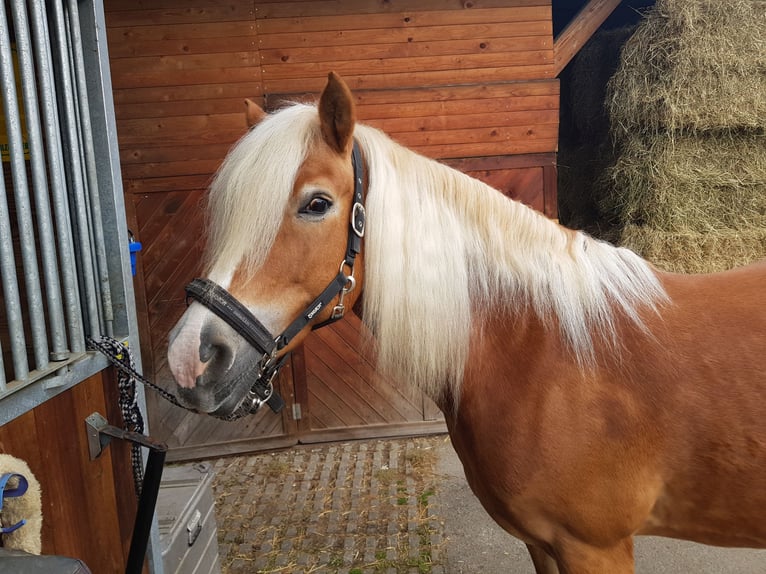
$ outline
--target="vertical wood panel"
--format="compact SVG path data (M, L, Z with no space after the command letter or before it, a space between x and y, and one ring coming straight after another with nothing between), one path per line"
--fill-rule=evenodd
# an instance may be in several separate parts
M108 447L100 458L90 462L84 423L84 417L96 411L106 415L110 410L106 403L103 385L104 377L99 373L8 423L0 428L0 449L27 462L42 487L43 515L43 552L60 554L82 559L93 572L123 572L126 557L124 533L132 528L135 506L132 489L116 488L114 471L118 458L124 458L125 451ZM114 425L120 422L110 419Z

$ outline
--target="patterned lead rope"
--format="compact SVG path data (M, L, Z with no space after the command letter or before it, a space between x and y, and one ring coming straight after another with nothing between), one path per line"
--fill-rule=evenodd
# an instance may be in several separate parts
M118 380L119 396L118 400L125 430L142 434L144 430L144 421L137 401L136 388L136 381L150 388L175 405L183 408L175 396L151 382L137 372L130 348L119 341L108 337L102 337L98 342L89 337L85 340L88 348L102 352L118 370ZM131 461L136 495L140 496L143 483L143 462L140 444L131 443Z

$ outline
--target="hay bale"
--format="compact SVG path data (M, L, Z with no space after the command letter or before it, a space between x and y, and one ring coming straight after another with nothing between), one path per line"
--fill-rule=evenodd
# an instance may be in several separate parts
M748 133L739 134L675 137L660 135L647 139L635 136L624 138L618 160L606 172L606 181L602 182L604 194L601 200L602 214L619 225L639 224L670 232L704 231L726 229L766 228L766 135Z
M748 264L766 257L766 228L759 228L740 231L720 230L706 233L692 232L669 232L642 226L628 225L622 231L619 243L635 251L658 267L667 271L689 273L703 273L716 272Z
M653 133L665 131L689 132L728 129L763 129L766 116L766 1L758 0L657 0L656 4L623 47L620 67L609 83L607 102L614 132Z

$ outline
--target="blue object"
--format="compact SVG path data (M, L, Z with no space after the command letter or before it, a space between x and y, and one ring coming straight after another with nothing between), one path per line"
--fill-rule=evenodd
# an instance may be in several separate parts
M132 237L129 241L129 247L131 266L132 275L135 276L136 274L136 262L137 252L142 251L142 243L134 241Z
M18 497L24 495L28 488L28 481L23 475L15 473L8 473L0 476L0 511L1 513L4 498L9 497ZM23 519L13 525L9 526L4 526L0 529L0 533L5 534L11 533L25 524L27 520ZM18 478L18 484L14 487L7 488L9 482L13 477Z

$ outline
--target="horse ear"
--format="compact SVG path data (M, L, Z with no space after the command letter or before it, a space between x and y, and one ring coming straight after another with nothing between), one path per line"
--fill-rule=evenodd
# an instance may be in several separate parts
M327 144L339 153L345 153L350 151L355 122L355 108L352 95L346 83L335 72L330 72L327 84L320 97L319 106L320 122L322 134Z
M261 122L267 115L265 111L256 103L253 100L245 99L246 113L245 113L247 125L248 127L252 127Z

